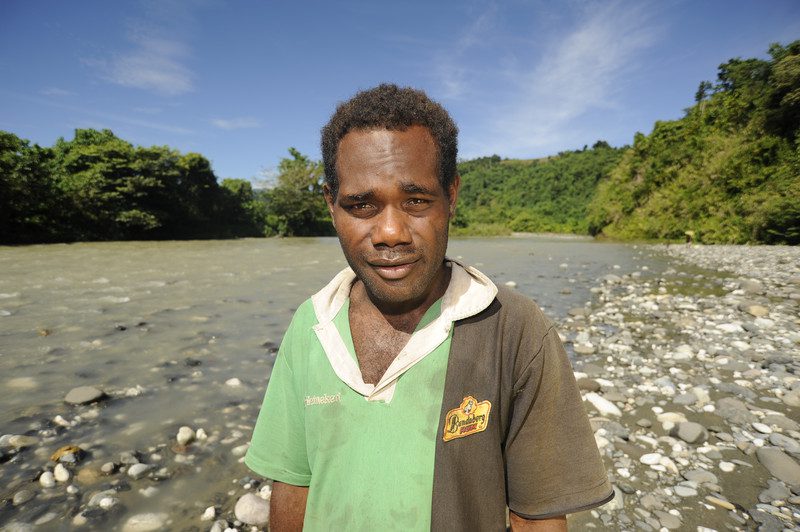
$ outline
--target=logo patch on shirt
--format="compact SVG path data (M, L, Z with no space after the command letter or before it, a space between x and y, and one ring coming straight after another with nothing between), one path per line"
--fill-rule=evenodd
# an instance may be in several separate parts
M341 402L341 393L337 393L333 395L326 394L317 396L307 396L303 399L306 406L317 405L321 405Z
M491 408L491 404L488 400L479 402L473 396L466 396L463 400L458 408L449 411L446 415L443 436L444 442L448 441L484 431L488 425L489 415Z

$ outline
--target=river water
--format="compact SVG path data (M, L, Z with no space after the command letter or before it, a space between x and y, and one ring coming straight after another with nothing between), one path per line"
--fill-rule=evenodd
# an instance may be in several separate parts
M65 530L92 491L116 486L121 502L117 512L98 521L100 528L117 528L132 512L166 512L172 516L172 529L207 528L198 518L207 506L216 505L223 515L230 513L236 495L243 493L238 481L249 474L234 448L247 443L280 339L296 307L346 265L335 237L301 239L252 239L221 241L87 243L0 248L0 434L33 434L40 442L0 465L0 499L7 500L25 486L36 492L36 497L23 505L0 507L0 527L11 520L30 523L48 512L58 514L39 528ZM479 268L499 284L513 281L521 292L533 297L557 323L573 308L591 301L590 289L602 276L645 270L647 275L664 269L663 259L635 246L551 237L513 237L450 240L449 255ZM54 450L65 444L77 444L90 453L74 470L78 494L69 494L62 485L43 491L36 480ZM109 477L98 474L100 466L127 451L138 451L143 460L167 471L167 480L144 479L135 481L120 474ZM98 386L112 397L97 406L72 406L62 401L71 388L84 385ZM173 449L178 428L183 425L204 429L211 438L188 453ZM71 426L61 427L52 421L58 414Z

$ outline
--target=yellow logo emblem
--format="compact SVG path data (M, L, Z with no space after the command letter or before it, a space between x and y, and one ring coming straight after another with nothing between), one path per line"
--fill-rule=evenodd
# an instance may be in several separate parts
M484 431L488 425L489 414L491 409L491 403L487 401L478 402L473 396L467 396L463 400L458 408L449 411L445 418L443 440L448 441Z

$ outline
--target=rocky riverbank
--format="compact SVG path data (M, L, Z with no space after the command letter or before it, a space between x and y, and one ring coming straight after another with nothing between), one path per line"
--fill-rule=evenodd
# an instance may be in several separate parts
M671 529L694 530L791 530L800 527L800 269L800 248L782 248L657 246L637 248L640 258L638 270L609 267L607 275L592 282L592 299L560 321L560 328L573 358L598 443L618 494L607 506L570 517L573 529L652 530ZM250 476L242 462L263 389L262 377L217 378L222 363L215 359L219 333L209 336L204 346L144 369L191 401L201 387L225 402L212 412L198 404L192 417L174 416L156 386L80 386L59 397L62 401L29 408L9 429L0 429L0 530L245 530L265 528L270 485ZM142 439L142 421L128 415L130 406L164 409L152 436ZM145 321L116 328L113 334L145 334L159 326ZM565 263L558 267L575 287L582 282L580 265ZM275 345L264 343L263 372L275 355ZM643 264L663 263L665 258L673 267L655 272Z
M787 247L699 246L656 246L640 252L669 255L675 267L653 276L646 270L605 276L588 307L573 309L561 330L576 356L576 373L595 432L595 437L616 490L615 500L603 507L571 518L577 528L648 530L800 530L800 253L800 249Z

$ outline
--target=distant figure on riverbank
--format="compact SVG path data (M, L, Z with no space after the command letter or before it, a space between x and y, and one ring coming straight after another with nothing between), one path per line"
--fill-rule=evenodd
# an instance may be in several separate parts
M567 357L555 328L532 301L509 288L497 286L480 271L447 258L448 227L455 210L461 181L456 170L457 128L446 111L420 91L386 84L357 94L338 108L322 131L326 202L349 267L298 308L279 350L245 463L258 474L273 479L270 525L271 530L505 530L508 509L513 530L566 529L565 514L601 505L614 497Z

